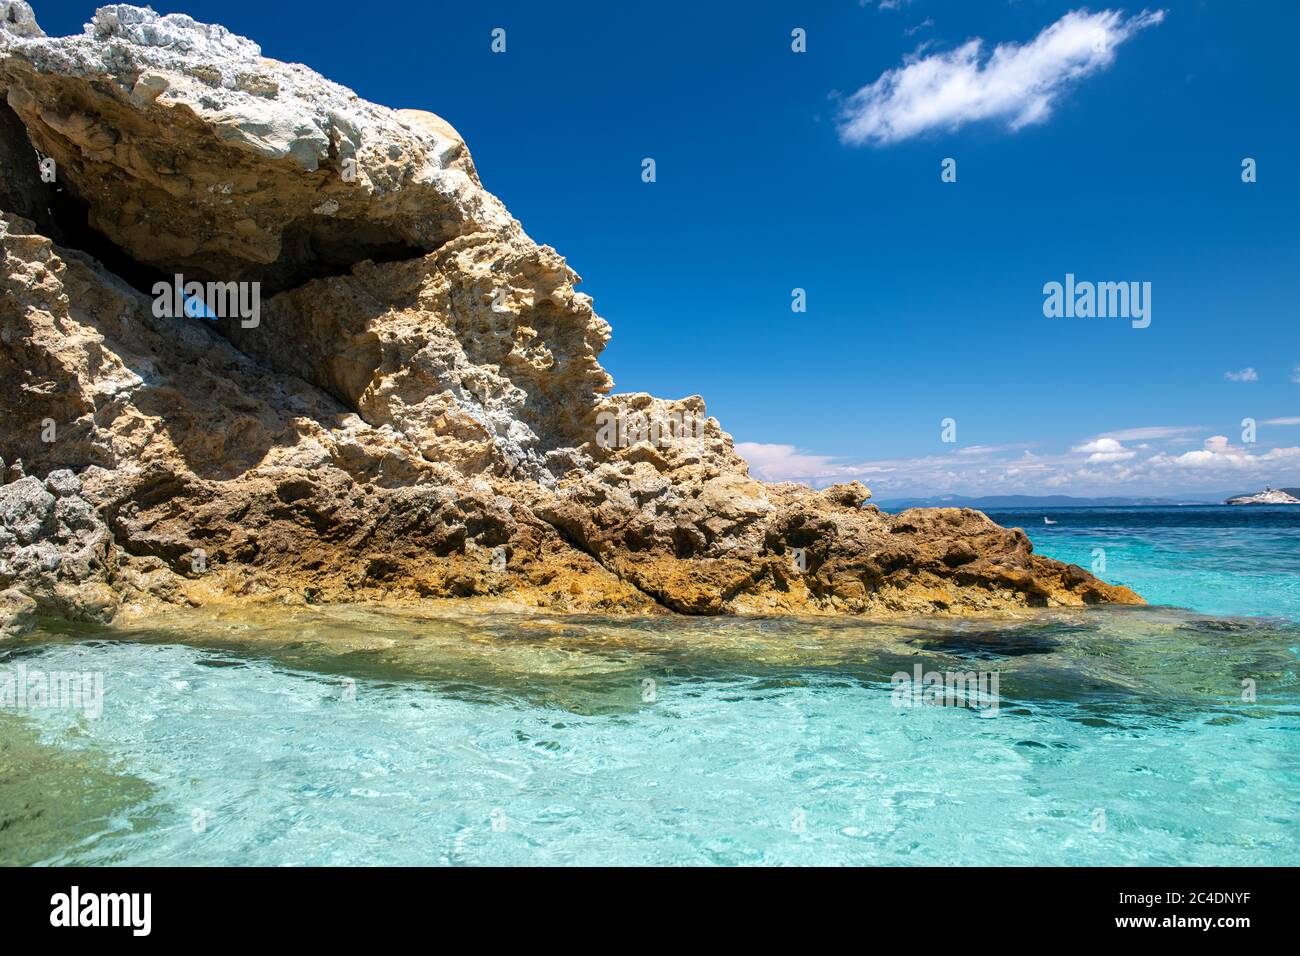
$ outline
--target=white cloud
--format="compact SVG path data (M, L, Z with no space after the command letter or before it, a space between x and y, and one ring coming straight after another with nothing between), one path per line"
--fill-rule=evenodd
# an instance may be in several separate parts
M1243 460L1247 457L1244 452L1231 446L1228 438L1224 436L1213 436L1205 440L1203 449L1185 453L1169 460L1176 464L1194 466L1198 466L1210 464L1225 464Z
M1296 363L1293 368L1291 375L1291 382L1300 384L1300 363Z
M735 445L736 452L749 462L752 476L767 481L784 481L817 476L831 467L834 460L831 456L812 455L801 452L793 445L740 442Z
M736 451L749 462L752 477L771 482L794 481L822 484L873 474L881 474L893 470L885 464L873 463L851 464L837 464L835 457L808 453L792 445L745 442L738 442L735 446Z
M1108 66L1115 59L1115 48L1143 28L1162 22L1164 11L1144 12L1127 19L1121 11L1106 10L1095 14L1082 10L1069 12L1026 44L1006 43L997 45L991 55L983 56L984 40L975 37L951 52L905 58L904 65L885 72L872 84L862 87L845 101L839 121L840 138L847 143L880 145L898 142L934 129L954 130L972 121L1005 120L1013 130L1047 119L1057 99L1071 84Z
M1254 382L1258 381L1258 375L1256 371L1253 367L1248 367L1236 372L1229 371L1225 373L1225 380L1236 382Z
M1196 468L1217 468L1234 470L1256 468L1261 465L1300 457L1300 448L1274 448L1261 454L1253 454L1245 448L1231 445L1226 436L1212 436L1206 440L1202 449L1173 457L1158 455L1151 460L1157 466L1169 465Z
M1025 444L1007 444L1003 445L974 445L958 447L955 454L964 455L989 455L1025 449ZM1026 455L1031 456L1026 450Z
M1266 420L1261 424L1269 425L1284 426L1300 425L1300 417L1291 417L1287 418L1278 418Z
M1113 438L1120 441L1143 440L1157 440L1174 438L1198 432L1202 430L1199 426L1149 426L1106 432L1101 437Z
M1084 453L1089 454L1087 461L1091 463L1100 463L1124 461L1134 458L1138 452L1127 449L1118 441L1112 438L1103 437L1072 448L1075 453Z
M1275 447L1269 450L1232 445L1225 436L1212 436L1200 448L1182 453L1153 450L1150 446L1125 444L1111 433L1084 441L1060 453L1032 452L1022 445L957 446L920 457L890 459L856 463L782 444L739 443L736 450L751 462L754 477L769 481L797 481L819 487L856 478L864 481L879 498L951 494L979 495L996 494L1152 495L1165 496L1222 491L1251 485L1300 486L1300 447ZM1187 430L1170 426L1128 430L1139 433L1177 434ZM1181 444L1181 439L1167 439L1167 444ZM1279 420L1300 424L1300 418Z

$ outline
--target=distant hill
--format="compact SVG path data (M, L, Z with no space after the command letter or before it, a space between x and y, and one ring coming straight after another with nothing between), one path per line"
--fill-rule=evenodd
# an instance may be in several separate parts
M1180 498L1118 496L1108 497L1078 497L1063 495L1009 495L975 496L948 495L939 497L871 500L885 510L901 510L914 507L965 507L979 510L1002 509L1029 509L1075 507L1181 506L1190 505L1220 504L1225 496L1196 495Z

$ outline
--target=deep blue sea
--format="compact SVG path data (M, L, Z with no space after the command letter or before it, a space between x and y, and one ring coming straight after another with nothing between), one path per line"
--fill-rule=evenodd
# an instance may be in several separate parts
M97 673L103 680L102 714L50 706L0 709L0 864L1057 864L1300 864L1300 509L1219 507L995 513L995 520L1024 527L1041 552L1091 567L1104 551L1102 577L1137 589L1153 606L1054 612L1019 619L902 621L461 616L343 607L178 612L148 627L125 630L58 627L0 646L0 671ZM920 700L893 676L996 674L996 707L963 697Z

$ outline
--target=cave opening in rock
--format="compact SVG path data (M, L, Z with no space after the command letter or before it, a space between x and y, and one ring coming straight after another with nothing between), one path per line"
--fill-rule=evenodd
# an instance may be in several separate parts
M51 183L43 180L40 169L42 157L33 146L23 122L0 97L0 210L15 213L33 221L38 231L61 246L83 252L98 260L106 269L143 294L150 295L156 282L170 281L175 273L200 281L260 280L262 295L268 297L316 279L344 275L361 261L392 262L419 258L432 250L394 236L390 229L378 223L322 215L294 221L282 230L280 256L268 264L240 263L236 270L193 261L145 264L92 225L91 206L59 170Z
M50 207L56 232L49 237L62 246L83 252L99 261L104 268L143 294L151 295L155 282L169 278L160 270L140 262L89 223L90 207L68 188L55 188L51 196Z
M161 271L139 262L90 224L89 206L67 184L60 182L56 171L50 182L42 176L41 157L32 144L22 121L4 100L0 98L0 209L33 221L38 232L63 247L83 252L98 260L105 268L142 293L149 294L154 283L164 276Z
M318 216L311 219L293 221L282 231L280 256L260 275L249 276L262 280L264 293L270 295L299 286L311 280L348 274L355 265L367 260L379 263L402 261L418 258L433 250L394 237L390 228L379 224L356 220Z

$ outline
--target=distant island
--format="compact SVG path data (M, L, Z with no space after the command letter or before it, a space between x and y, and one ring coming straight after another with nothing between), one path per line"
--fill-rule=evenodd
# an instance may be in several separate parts
M1259 493L1236 496L1226 499L1225 504L1230 505L1300 505L1300 488L1284 489L1274 489L1266 486L1265 490Z

